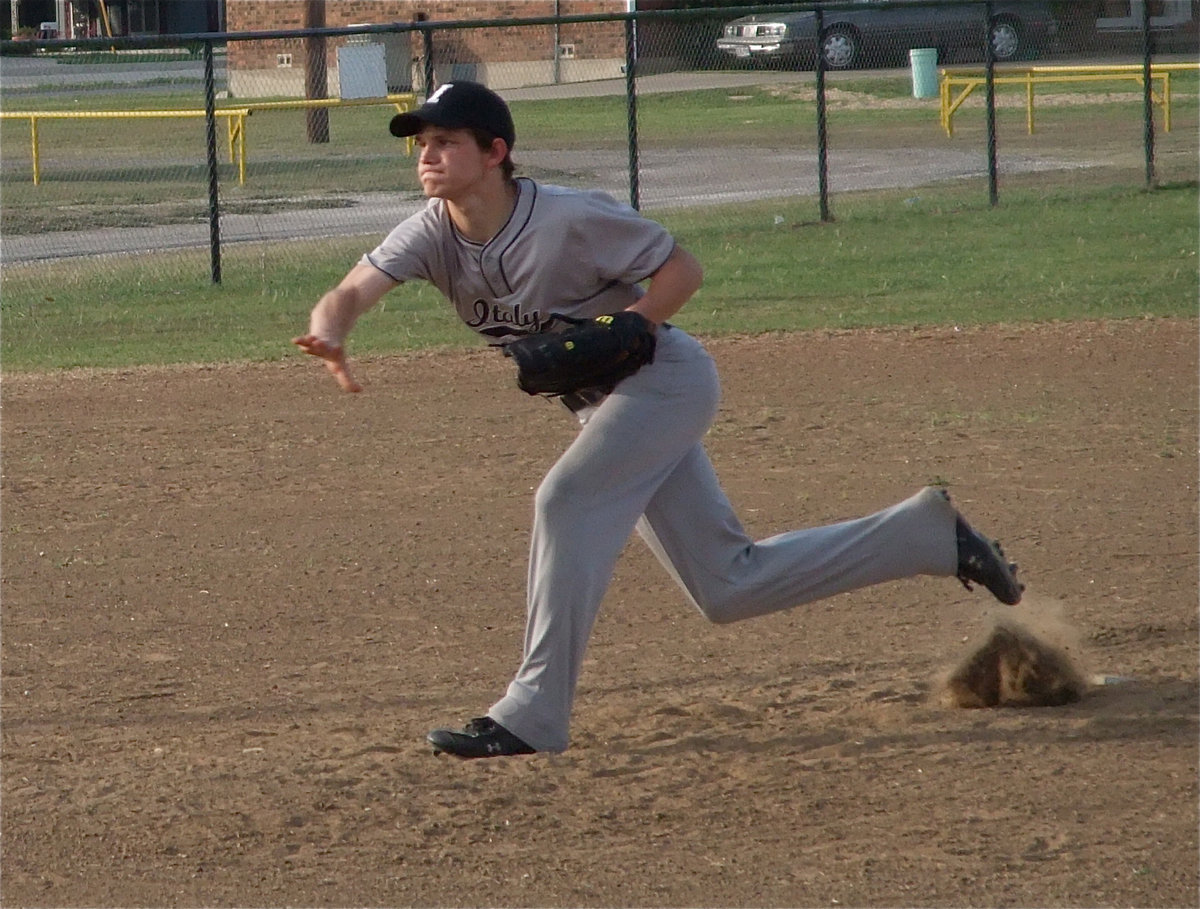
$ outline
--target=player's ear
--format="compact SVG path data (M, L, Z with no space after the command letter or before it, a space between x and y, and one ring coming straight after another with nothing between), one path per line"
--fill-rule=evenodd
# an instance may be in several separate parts
M508 146L504 139L495 136L492 141L488 154L488 159L489 163L495 166L499 166L504 160L509 152Z

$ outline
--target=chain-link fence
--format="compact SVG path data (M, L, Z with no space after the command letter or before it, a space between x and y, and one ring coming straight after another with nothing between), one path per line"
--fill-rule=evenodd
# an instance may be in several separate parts
M221 251L237 243L283 244L301 262L314 238L381 235L423 204L409 147L386 132L393 112L420 103L430 87L459 77L481 80L508 98L518 126L517 171L547 182L602 188L646 211L710 217L717 206L760 206L769 218L773 202L803 200L808 218L826 221L863 198L919 206L946 193L988 204L1020 186L1061 191L1096 183L1149 185L1195 181L1198 151L1197 3L928 2L796 4L477 21L430 21L82 42L4 42L0 69L3 121L0 129L2 262L70 269L74 257L188 250L198 280L219 279Z

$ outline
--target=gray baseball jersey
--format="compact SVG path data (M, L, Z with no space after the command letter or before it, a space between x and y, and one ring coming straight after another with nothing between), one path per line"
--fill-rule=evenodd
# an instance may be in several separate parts
M674 240L664 228L602 192L570 190L519 177L517 205L507 223L493 239L483 245L469 241L454 228L444 202L438 199L397 226L376 249L362 259L398 281L425 279L440 289L466 324L496 343L543 330L552 314L589 318L627 308L645 291L638 284L657 271L674 249Z

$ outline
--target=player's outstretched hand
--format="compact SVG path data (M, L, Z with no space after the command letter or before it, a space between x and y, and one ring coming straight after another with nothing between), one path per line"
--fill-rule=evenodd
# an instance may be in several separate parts
M344 391L351 392L360 392L363 388L352 376L348 367L343 346L331 345L315 335L310 334L295 338L291 341L307 354L319 357L323 360L326 367Z

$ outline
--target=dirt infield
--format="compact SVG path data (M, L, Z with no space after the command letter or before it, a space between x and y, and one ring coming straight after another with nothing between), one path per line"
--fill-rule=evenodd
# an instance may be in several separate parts
M466 763L431 755L424 732L481 713L508 683L521 649L525 555L532 490L573 431L565 411L515 390L507 361L485 350L364 360L365 394L341 395L314 362L8 377L3 380L2 903L6 906L1198 906L1197 327L1195 321L1152 320L1028 327L797 334L712 341L726 391L709 449L746 526L760 534L863 514L941 481L976 525L1000 538L1030 585L1019 617L1066 638L1086 672L1131 677L1062 708L963 710L939 702L937 681L991 626L1001 607L945 578L884 585L753 622L714 627L693 611L640 543L631 540L598 623L582 678L568 753Z

